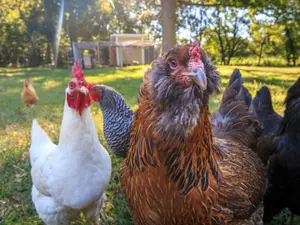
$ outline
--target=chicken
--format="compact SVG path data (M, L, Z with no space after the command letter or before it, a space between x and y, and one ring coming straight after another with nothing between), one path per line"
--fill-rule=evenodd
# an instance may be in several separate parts
M299 191L300 187L300 150L299 152L300 141L300 76L293 86L289 88L285 102L286 109L279 129L279 133L282 137L278 146L279 150L279 153L275 154L269 159L268 168L268 187L264 199L264 222L269 223L273 217L283 209L287 207L294 214L300 215L300 195Z
M245 145L256 151L257 140L261 132L259 122L255 118L251 112L249 112L249 107L251 103L251 96L249 92L242 84L242 76L239 70L235 69L232 74L226 89L222 98L221 105L217 113L213 114L212 119L213 132L214 136L225 139L229 138L233 139L238 142L241 142Z
M260 122L262 129L262 133L258 140L257 147L257 152L259 156L266 165L270 156L278 151L277 147L279 143L280 138L278 135L278 131L279 127L282 117L274 111L272 104L271 94L268 87L263 86L257 93L251 105L251 109L256 117Z
M257 92L257 93L254 99L253 98L252 109L254 114L258 119L260 122L262 126L262 135L268 135L275 134L278 130L280 122L282 118L280 115L275 112L272 105L272 101L270 92L268 87L264 86Z
M270 135L259 136L257 143L256 151L260 159L263 161L264 165L267 165L269 159L272 155L277 153L279 150L278 146L280 142L281 137L274 134L270 134Z
M233 72L229 80L228 86L230 86L235 80L240 79L242 80L242 83L244 83L241 73L239 70L239 69L236 68ZM247 88L245 88L242 84L242 87L244 98L245 101L247 106L250 107L250 106L252 102L252 97Z
M110 87L103 85L95 85L90 87L90 94L92 98L95 102L99 102L100 107L102 111L103 117L104 135L107 142L111 149L117 156L122 157L126 157L128 151L130 138L130 130L134 112L129 108L124 99L120 94Z
M93 119L90 113L90 98L85 79L79 62L73 66L73 76L66 89L66 96L63 117L58 145L54 144L48 136L35 120L33 120L32 127L32 142L30 148L31 174L33 183L32 190L32 199L36 209L41 219L48 225L69 224L73 221L78 219L82 211L90 222L97 224L100 209L105 199L105 190L107 189L111 175L111 161L110 157L105 149L99 141Z
M95 102L99 102L100 107L102 111L104 120L104 135L110 147L114 153L118 156L122 157L126 157L129 148L130 136L130 131L134 113L127 104L124 98L116 91L111 87L104 85L94 85L90 87L90 94ZM250 105L252 99L250 94L248 90L242 85L244 97L247 105ZM229 82L229 86L235 79L240 79L241 75L239 70L235 69L233 73ZM150 65L153 66L155 61ZM215 126L214 122L212 125Z
M23 89L21 93L21 97L26 107L32 107L36 104L39 99L33 86L26 80L25 79Z
M139 97L139 106L134 115L131 129L129 150L121 168L121 185L125 192L131 214L136 225L152 225L156 224L167 225L183 224L188 225L200 224L204 225L227 224L233 225L242 224L262 224L262 214L261 202L264 189L264 170L262 162L250 148L251 139L257 135L245 130L250 126L255 134L258 122L248 114L248 108L245 101L238 101L232 110L236 107L236 123L228 130L222 126L223 133L220 137L213 135L209 109L209 96L219 90L220 80L218 73L203 50L199 46L197 41L192 45L180 46L172 49L155 63L145 74ZM235 127L243 132L244 137L241 141L235 139ZM240 86L238 93L238 99L243 97L240 78L233 86ZM243 119L248 122L247 127L241 128L244 124ZM221 130L214 132L222 134ZM241 116L244 110L245 116Z

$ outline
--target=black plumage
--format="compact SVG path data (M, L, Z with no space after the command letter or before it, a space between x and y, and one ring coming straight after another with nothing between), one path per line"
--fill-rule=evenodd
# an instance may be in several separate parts
M257 120L249 110L252 98L248 90L243 85L243 79L241 74L239 70L235 69L232 74L229 81L226 89L223 95L220 108L217 112L213 114L212 118L212 122L214 135L224 138L231 138L236 141L241 142L245 145L256 151L257 138L260 136L261 132L258 120ZM229 134L229 137L225 136Z
M228 85L228 87L236 80L242 79L241 80L242 84L245 82L244 81L242 77L241 72L236 68L233 72L230 78ZM247 88L246 88L242 85L243 94L244 95L244 99L248 107L250 107L252 101L252 97Z
M257 93L254 99L253 100L252 107L254 115L255 115L260 122L262 127L262 135L266 135L275 134L278 130L280 122L282 118L281 116L274 111L272 104L271 94L269 88L265 86L263 86Z
M277 147L279 143L280 137L278 131L282 117L274 111L272 104L272 100L270 91L268 87L263 86L257 93L252 103L251 108L254 114L259 121L261 125L262 131L261 135L258 140L257 145L257 153L264 163L267 164L268 160L274 153L279 152Z
M283 209L287 207L293 213L300 215L300 137L300 76L295 84L288 90L287 97L285 101L286 109L279 129L280 141L278 147L279 152L270 158L268 168L268 187L264 199L264 222L268 223L278 213Z

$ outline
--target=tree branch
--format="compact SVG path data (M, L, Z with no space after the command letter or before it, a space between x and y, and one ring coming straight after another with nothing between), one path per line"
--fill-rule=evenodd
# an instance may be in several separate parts
M160 21L162 17L162 13L164 12L160 11L158 14L154 15L151 13L144 13L141 15L139 15L139 19L144 20L156 20Z
M191 6L208 7L228 7L243 8L247 8L247 6L240 6L228 4L214 4L198 3L192 2L185 0L179 0L177 1L179 5L187 5Z
M283 6L279 6L275 7L267 6L262 7L253 5L243 5L225 4L210 4L198 2L193 2L186 0L178 0L177 2L179 6L183 6L182 5L186 6L190 6L207 7L216 7L214 8L221 7L228 7L237 8L246 9L248 8L257 9L259 8L267 10L272 10L278 8L282 9L284 8Z

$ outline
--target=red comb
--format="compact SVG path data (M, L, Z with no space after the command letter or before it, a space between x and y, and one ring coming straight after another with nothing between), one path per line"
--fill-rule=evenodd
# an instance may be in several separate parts
M195 60L196 61L200 60L200 45L198 40L195 40L193 44L189 51L190 58Z
M89 84L88 84L87 88L90 93L91 88L96 84L91 83Z
M192 46L189 51L190 61L190 62L193 66L202 67L203 67L203 64L200 57L200 45L198 40L195 40Z
M95 87L95 84L91 83L92 84L88 84L87 88L90 94L91 99L95 102L99 102L99 93L97 93L97 90L91 90L94 85Z
M72 74L73 78L77 78L79 80L84 80L84 74L83 74L81 65L79 59L78 61L74 63L72 70Z

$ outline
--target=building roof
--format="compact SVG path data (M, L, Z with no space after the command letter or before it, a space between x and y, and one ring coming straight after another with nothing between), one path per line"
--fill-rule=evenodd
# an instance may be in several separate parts
M117 44L115 41L88 41L78 42L74 43L77 48L80 49L92 49L100 47L141 47L145 47L154 46L160 43L148 40L140 41L142 40L129 40L127 41L123 41Z
M147 37L147 35L145 34L111 34L111 37Z

